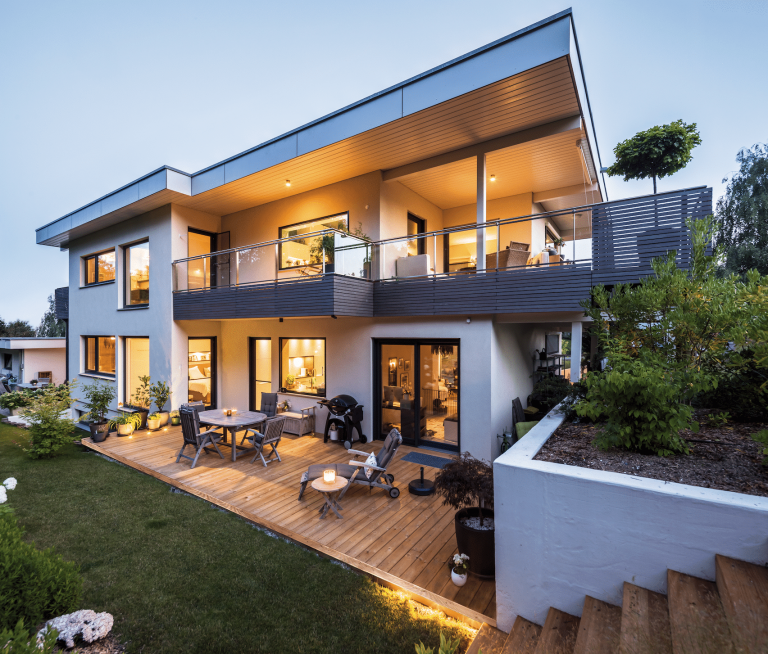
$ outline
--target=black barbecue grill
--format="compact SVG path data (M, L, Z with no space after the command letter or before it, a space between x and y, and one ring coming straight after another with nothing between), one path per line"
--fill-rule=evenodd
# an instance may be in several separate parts
M353 396L342 394L329 399L322 399L317 403L329 410L324 432L324 443L328 441L331 425L335 425L339 435L339 442L344 444L346 449L350 449L353 441L353 428L357 431L359 441L364 444L367 439L362 433L363 405L358 404Z

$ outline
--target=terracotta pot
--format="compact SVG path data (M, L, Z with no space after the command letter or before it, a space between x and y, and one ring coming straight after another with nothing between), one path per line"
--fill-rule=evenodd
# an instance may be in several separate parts
M463 508L455 514L455 527L458 551L469 556L468 567L470 573L482 578L493 578L495 574L495 545L494 530L481 530L473 529L462 524L461 519L467 517L479 517L479 507ZM493 518L493 511L485 508L482 514L484 518L488 517Z

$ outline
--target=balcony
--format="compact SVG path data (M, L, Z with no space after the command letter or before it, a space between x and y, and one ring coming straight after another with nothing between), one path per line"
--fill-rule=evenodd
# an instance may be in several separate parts
M487 222L481 226L465 225L370 243L343 232L330 229L174 262L174 316L176 320L324 316L409 316L578 311L580 301L588 297L593 284L633 283L652 273L651 260L675 249L680 268L689 266L691 245L684 220L702 218L712 212L712 188L703 187L571 208L566 210Z

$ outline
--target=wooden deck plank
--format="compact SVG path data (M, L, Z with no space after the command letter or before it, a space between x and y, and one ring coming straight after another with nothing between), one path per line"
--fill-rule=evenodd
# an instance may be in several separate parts
M390 469L402 494L396 500L380 489L369 490L359 485L351 486L342 501L343 519L332 517L320 520L317 512L325 500L309 486L300 502L298 498L300 476L311 464L321 463L346 463L351 456L336 444L324 444L318 436L285 437L279 447L282 461L263 466L260 461L250 464L251 456L245 455L232 463L228 448L221 448L223 459L214 454L201 456L195 469L191 469L189 460L175 461L181 442L180 427L171 427L166 431L137 433L131 438L111 437L99 445L83 439L84 445L233 512L323 554L337 559L391 587L402 589L424 602L441 608L469 622L495 624L495 583L476 579L460 590L451 584L446 562L455 549L453 511L436 496L418 497L407 493L407 481L418 476L420 465L401 460L404 455L418 449L402 445ZM375 452L381 443L355 444L356 449ZM437 588L447 590L444 597Z

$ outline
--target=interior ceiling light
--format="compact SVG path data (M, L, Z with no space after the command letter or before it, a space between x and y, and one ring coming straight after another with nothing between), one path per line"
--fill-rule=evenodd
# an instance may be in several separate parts
M291 182L290 180L286 180L285 183L286 187L290 187L291 186Z
M496 180L496 176L493 174L490 175L490 180L491 182L495 182Z

